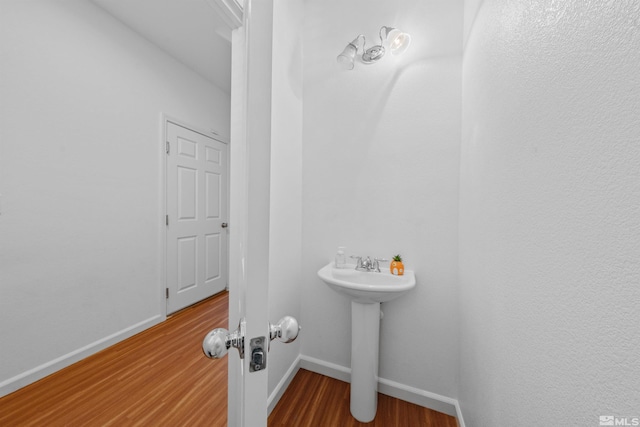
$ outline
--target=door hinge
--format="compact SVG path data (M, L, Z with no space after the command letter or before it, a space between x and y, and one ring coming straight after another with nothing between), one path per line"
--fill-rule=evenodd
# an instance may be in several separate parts
M165 217L165 221L167 227L169 224L169 216L167 215Z
M169 299L169 288L166 288L166 299Z
M170 152L170 145L169 141L166 141L166 154L169 154Z

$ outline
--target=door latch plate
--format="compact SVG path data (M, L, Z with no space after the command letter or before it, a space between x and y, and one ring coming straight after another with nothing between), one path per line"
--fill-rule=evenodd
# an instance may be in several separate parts
M266 368L267 356L267 352L265 348L266 337L258 337L250 339L250 349L251 355L249 372L253 372L262 370Z

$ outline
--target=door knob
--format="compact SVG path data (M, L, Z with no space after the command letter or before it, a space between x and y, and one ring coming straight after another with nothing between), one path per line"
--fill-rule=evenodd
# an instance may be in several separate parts
M209 332L204 338L202 346L204 354L208 357L214 359L219 359L226 355L229 349L233 347L237 348L241 359L244 359L244 345L245 329L242 320L239 326L234 332L230 332L226 329L222 328L216 328ZM286 316L281 319L274 325L269 323L269 342L275 339L285 343L290 343L296 339L301 329L296 319L290 316ZM266 366L266 353L264 350L264 345L265 337L258 337L251 339L250 351L252 368L251 372L264 369Z
M242 322L235 331L230 333L227 329L221 328L217 328L211 331L205 336L202 346L204 354L208 357L214 359L219 359L226 355L230 347L234 347L238 349L241 359L244 359L244 333Z
M280 319L276 325L271 324L269 325L270 335L270 341L277 339L282 342L287 343L294 341L297 337L301 328L298 323L296 319L290 316L286 316Z
M221 228L226 228L228 227L228 223L224 223L224 221L221 225Z

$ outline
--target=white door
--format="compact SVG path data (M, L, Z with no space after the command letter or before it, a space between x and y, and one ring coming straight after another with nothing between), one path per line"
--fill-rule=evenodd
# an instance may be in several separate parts
M233 31L232 40L231 136L230 153L231 162L230 179L230 217L234 225L229 244L229 331L217 328L227 325L218 325L204 338L203 349L210 357L228 357L228 426L233 427L267 427L268 374L269 358L266 350L271 336L268 315L269 236L270 185L272 50L273 0L244 0L243 25ZM284 335L297 337L297 321L295 326ZM264 349L256 354L251 349L254 343ZM231 346L243 349L243 359Z
M166 213L166 251L167 315L224 290L227 285L227 202L228 174L227 169L228 157L226 144L207 136L171 122L166 121L167 148L166 163L166 198L167 202Z
M244 4L243 26L233 32L233 51L231 155L232 162L230 204L234 227L230 242L230 288L229 329L235 329L239 322L243 322L245 333L245 358L241 359L233 348L229 353L229 369L228 426L233 427L265 427L267 423L268 376L269 356L266 352L266 369L251 372L250 341L264 337L269 340L268 298L269 236L271 102L272 0L246 0Z

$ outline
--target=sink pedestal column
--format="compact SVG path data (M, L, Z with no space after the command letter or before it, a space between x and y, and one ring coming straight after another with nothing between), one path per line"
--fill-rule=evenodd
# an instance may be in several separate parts
M380 314L380 303L360 303L352 301L351 307L352 311L351 381L350 392L350 407L351 413L359 422L370 422L375 418L377 407L377 397L378 375Z

